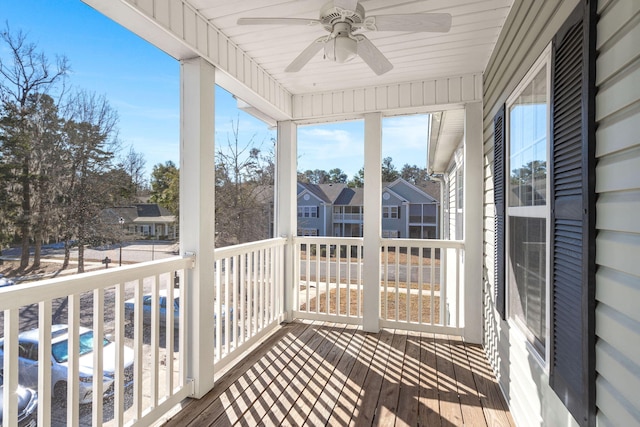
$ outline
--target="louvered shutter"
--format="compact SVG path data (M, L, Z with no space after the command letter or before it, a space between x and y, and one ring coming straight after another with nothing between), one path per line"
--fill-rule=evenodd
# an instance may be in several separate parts
M494 118L494 169L493 176L495 212L494 223L494 292L496 307L502 319L505 319L505 181L506 183L504 164L505 166L505 106L503 105Z
M556 35L553 41L551 97L552 117L552 144L550 172L551 182L551 269L552 291L551 369L550 384L580 425L590 426L595 424L595 331L594 324L595 260L595 138L594 134L595 28L595 18L595 5L582 2Z

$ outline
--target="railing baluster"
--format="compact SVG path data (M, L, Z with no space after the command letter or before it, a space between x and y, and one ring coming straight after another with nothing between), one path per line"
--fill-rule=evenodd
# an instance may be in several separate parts
M413 246L407 247L406 270L407 277L405 286L406 288L406 322L411 324L411 297L412 283L413 255Z
M357 317L362 317L362 295L361 295L363 287L362 284L362 258L363 246L360 244L358 244L357 257L358 266L357 269Z
M134 312L133 316L134 334L134 378L133 405L135 412L136 421L142 417L143 400L142 396L143 386L143 369L142 365L143 357L143 306L143 279L138 279L135 284L134 295ZM183 298L181 301L185 301Z
M68 295L68 365L67 388L67 424L71 427L79 427L79 328L80 295L76 294Z
M400 267L399 269L400 261L400 255L403 247L396 246L395 259L395 305L394 303L395 309L395 316L394 320L399 322L399 308L400 304L399 291L399 285Z
M92 421L93 425L100 425L103 421L103 373L103 351L93 351L93 370L94 374L93 381L92 414ZM102 342L104 334L104 288L94 289L93 296L93 349L101 349L103 346Z
M246 310L247 298L246 291L247 287L246 278L246 262L247 254L240 255L240 313L238 313L240 320L240 338L239 342L242 343L244 342L246 337L245 333L246 319Z
M165 396L171 396L173 392L173 376L174 364L173 359L174 337L174 290L173 277L168 274L166 285L166 307L165 330L165 356L166 360L165 367Z
M4 310L4 326L3 365L3 386L4 390L16 390L19 383L18 357L19 349L17 338L19 331L19 309ZM3 426L7 427L17 425L18 408L17 393L11 393L7 392L3 394Z
M159 307L159 276L157 273L153 278L151 295L152 299L151 314L151 395L151 407L153 408L157 407L159 398L158 393L159 383Z
M125 298L124 283L118 283L115 288L115 336L116 350L114 396L114 418L117 425L124 425L124 385L125 383L124 372L124 302ZM101 317L101 322L103 321Z
M232 291L232 297L233 301L232 306L234 316L232 317L230 339L232 339L233 346L232 344L233 349L237 348L238 344L238 339L237 335L238 325L237 326L238 318L238 288L239 266L239 255L237 255L232 258L233 269L232 284L233 293Z
M424 263L423 261L425 248L418 248L418 279L417 277L418 285L417 289L418 305L418 314L417 318L418 324L423 324L423 298L424 276L423 271Z
M331 294L330 283L331 271L330 267L331 249L331 245L326 243L325 248L325 291L326 309L325 313L329 315L331 311L330 308L330 292Z
M431 283L430 296L430 323L431 325L435 324L435 286L435 254L438 249L433 246L430 250L430 279ZM439 307L443 306L442 299L442 283L440 283L439 303L440 301ZM440 255L442 252L440 249ZM440 321L442 319L440 316Z
M316 243L314 247L315 247L315 257L316 255L315 270L316 282L315 291L316 297L315 295L316 314L319 313L320 301L319 289L320 287L320 244Z
M352 277L351 272L351 268L352 262L351 264L352 245L347 243L346 248L347 251L346 268L345 280L346 284L346 304L345 315L349 318L351 315L351 283Z
M39 364L38 377L38 394L39 398L38 407L38 425L42 426L51 424L51 363L43 363ZM52 313L52 301L48 299L39 303L39 316L38 320L39 334L38 360L49 360L51 357L51 335Z
M226 317L226 313L223 312L222 307L222 299L221 294L222 282L221 278L222 274L223 259L216 259L215 264L215 277L216 289L215 287L216 298L214 311L215 325L214 323L215 331L215 359L219 361L222 357L222 328L221 328L223 316Z
M306 268L306 276L305 274L306 282L305 292L306 300L305 311L308 312L310 311L310 297L311 289L310 291L311 285L310 287L311 282L310 277L311 267L310 269L311 263L311 244L306 244L306 258L305 262Z

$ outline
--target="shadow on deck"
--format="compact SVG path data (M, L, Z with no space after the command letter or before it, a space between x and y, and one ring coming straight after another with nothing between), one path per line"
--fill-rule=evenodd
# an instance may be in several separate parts
M514 423L481 347L465 343L458 337L384 329L378 334L365 333L357 326L307 321L298 321L285 325L216 382L215 388L200 400L188 400L180 412L167 422L165 426L290 425L425 426L513 426Z

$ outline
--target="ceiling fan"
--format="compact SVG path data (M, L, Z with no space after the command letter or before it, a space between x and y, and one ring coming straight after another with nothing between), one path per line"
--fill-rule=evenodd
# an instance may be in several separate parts
M356 0L331 0L320 9L320 19L290 18L241 18L237 20L238 25L305 25L312 26L321 25L329 34L316 39L295 58L286 68L285 72L298 72L324 47L324 57L339 63L347 62L358 56L379 76L391 70L393 66L389 61L361 31L449 32L451 25L451 15L446 13L431 13L397 14L373 16L366 16L364 7Z

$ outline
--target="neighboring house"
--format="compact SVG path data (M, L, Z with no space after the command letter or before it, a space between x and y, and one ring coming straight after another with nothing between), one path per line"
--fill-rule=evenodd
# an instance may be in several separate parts
M103 211L103 215L107 221L119 225L131 235L135 235L143 237L151 237L161 239L177 239L178 235L178 228L176 222L176 217L170 213L167 209L157 204L151 203L143 203L129 206L108 208ZM124 223L120 224L120 218L124 219Z
M350 188L345 184L307 184L299 182L297 198L298 236L362 237L363 233L364 204L362 188ZM382 237L393 238L438 238L440 231L440 192L439 183L429 181L423 190L402 179L382 185Z

